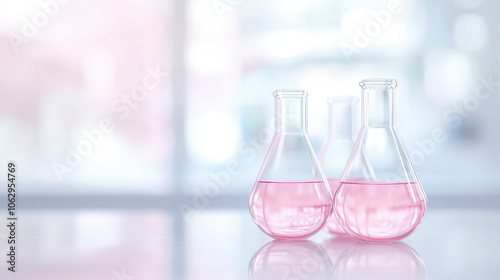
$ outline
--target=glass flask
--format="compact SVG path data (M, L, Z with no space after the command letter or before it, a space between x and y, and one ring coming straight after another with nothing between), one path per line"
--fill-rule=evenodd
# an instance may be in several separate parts
M356 111L358 103L358 99L354 97L330 97L328 100L328 127L326 140L322 147L319 157L321 164L330 186L332 193L336 192L344 169L353 146L353 133L357 130L358 126L356 120ZM325 228L328 232L339 235L348 235L338 222L336 218L332 217L328 222Z
M334 209L337 219L348 233L361 240L374 241L392 241L401 239L412 233L419 225L423 219L427 206L427 200L418 177L396 127L395 89L397 85L396 81L391 79L370 79L359 82L362 89L362 125L342 177L341 182L334 196ZM367 169L365 161L370 162Z
M277 239L293 239L306 238L314 234L323 227L331 215L333 200L328 184L316 156L310 141L307 130L307 92L300 90L278 90L273 93L275 100L275 133L269 149L249 199L249 210L255 222L261 230L270 236Z
M266 244L255 253L249 264L249 280L266 280L289 279L314 279L316 280L325 279L323 280L332 279L333 275L333 267L330 260L320 246L308 240L274 240Z

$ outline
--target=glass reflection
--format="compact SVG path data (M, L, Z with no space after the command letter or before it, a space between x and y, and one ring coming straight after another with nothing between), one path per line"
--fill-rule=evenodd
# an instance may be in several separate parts
M425 266L422 260L414 250L408 245L402 242L388 243L370 243L360 242L352 247L339 261L335 266L334 279L343 280L356 280L361 279L382 280L399 280L403 279L408 280L425 279Z
M351 248L360 241L358 239L348 236L339 236L337 237L331 238L323 242L321 245L322 248L327 255L335 268L336 265Z
M249 269L249 279L255 280L300 279L331 279L333 276L333 267L331 261L320 246L308 240L299 240L293 241L275 240L266 244L257 251L250 262Z

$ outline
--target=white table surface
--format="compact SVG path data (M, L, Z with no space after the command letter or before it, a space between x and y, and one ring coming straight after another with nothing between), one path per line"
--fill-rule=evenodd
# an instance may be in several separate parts
M295 241L285 242L273 241L256 227L246 209L203 211L187 222L181 217L167 212L148 210L27 210L19 213L18 230L17 273L8 272L5 260L0 266L0 279L53 280L72 280L89 279L96 280L217 279L428 279L456 280L469 279L500 279L500 209L429 209L422 226L412 235L398 243L367 243L347 238L337 238L322 231L306 241ZM0 252L4 261L7 257L7 233L6 216L0 216Z

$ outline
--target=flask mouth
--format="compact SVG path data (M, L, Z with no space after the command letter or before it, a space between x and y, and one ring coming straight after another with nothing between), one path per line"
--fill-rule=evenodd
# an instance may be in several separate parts
M397 87L397 82L395 79L377 78L373 78L371 79L365 79L361 81L360 81L359 85L364 89L368 88L369 87L388 87L393 88L393 89Z
M275 133L292 134L296 134L307 133L307 91L298 89L281 89L273 92L275 99Z
M273 92L273 96L278 99L285 98L304 98L308 96L308 92L306 90L296 89L278 89L280 90L276 90Z
M360 81L360 83L362 94L362 122L363 126L379 127L394 126L395 122L395 106L394 108L396 85L397 87L397 81L393 79L379 79L367 79Z

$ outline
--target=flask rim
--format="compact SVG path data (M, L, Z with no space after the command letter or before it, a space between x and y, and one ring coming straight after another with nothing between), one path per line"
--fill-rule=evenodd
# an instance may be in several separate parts
M273 92L273 96L278 99L285 98L304 98L308 96L308 92L306 90L296 89L278 89Z
M388 87L393 88L393 89L397 87L397 80L393 79L383 78L372 78L370 79L365 79L361 81L360 81L359 85L364 89L368 88L369 87Z

